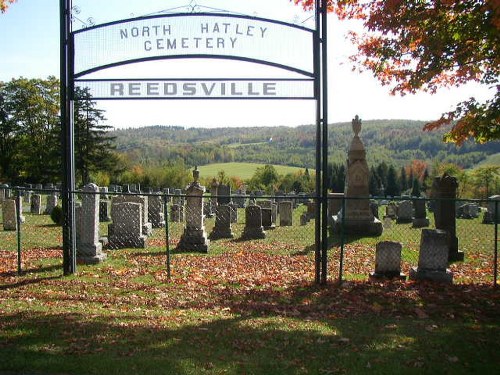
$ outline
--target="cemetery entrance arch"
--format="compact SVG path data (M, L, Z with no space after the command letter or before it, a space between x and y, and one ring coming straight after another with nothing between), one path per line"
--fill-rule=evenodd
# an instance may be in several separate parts
M73 103L75 88L86 88L94 100L132 100L136 99L189 100L196 99L219 100L243 99L254 100L271 100L280 99L316 101L317 146L316 151L316 199L317 205L316 230L316 282L326 281L326 178L325 174L327 161L326 48L326 1L317 2L314 29L276 20L224 13L186 13L166 14L126 19L74 31L71 27L71 0L61 0L61 112L64 137L64 151L63 208L65 213L65 221L63 230L64 268L65 275L76 270L74 196L75 188ZM274 67L295 73L300 78L255 78L241 77L213 78L199 77L182 79L176 78L87 78L91 73L123 65L155 60L188 59L194 58L242 61Z

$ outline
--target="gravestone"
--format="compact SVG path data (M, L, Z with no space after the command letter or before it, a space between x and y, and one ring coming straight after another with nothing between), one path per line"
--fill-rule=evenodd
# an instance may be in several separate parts
M152 225L149 221L149 201L148 196L136 195L124 195L118 196L113 197L112 204L119 203L123 203L128 202L141 204L142 211L142 217L143 233L146 237L152 235Z
M182 235L176 249L180 251L197 251L207 253L209 249L209 244L210 242L205 231L203 209L203 195L205 192L205 187L198 182L199 178L199 172L196 167L193 173L193 181L186 189L186 224Z
M383 229L382 223L373 214L370 208L369 189L369 171L366 159L366 152L363 144L359 136L361 129L361 121L357 115L352 121L352 127L354 134L348 153L345 189L345 212L341 211L333 217L333 233L340 233L343 228L344 234L351 234L369 236L381 236Z
M483 219L483 224L489 224L500 223L500 195L493 195L488 198L488 203L486 212L484 212ZM495 210L497 210L496 217L495 219Z
M217 204L220 205L226 205L230 203L231 203L231 186L227 185L220 184L217 189L217 196L218 194L217 200Z
M383 241L376 244L375 264L375 272L370 274L370 279L391 278L406 279L405 275L401 273L401 260L402 244L398 242L388 241Z
M77 260L86 264L96 264L106 259L106 255L102 250L102 245L99 240L100 195L96 194L100 189L94 184L88 184L82 188L82 204L76 209L77 217L77 241L76 246Z
M448 249L448 233L442 230L422 229L421 236L418 267L413 267L410 271L410 279L415 280L429 280L450 283L452 282L453 275L450 270L447 269L449 252Z
M245 240L254 239L263 239L267 236L262 225L262 210L260 206L256 205L248 205L245 209L245 226L241 238Z
M393 220L397 218L397 206L395 202L391 202L387 204L386 209L386 213L384 217L385 218L389 218Z
M234 238L234 234L232 233L231 222L231 207L228 205L219 205L217 209L216 219L215 221L215 225L209 237L211 239L230 238Z
M412 226L415 228L420 228L429 226L429 220L426 215L426 201L422 199L414 199L413 201L414 217L412 222Z
M114 203L113 201L111 209L111 215L113 223L108 225L108 245L110 249L127 248L145 248L147 244L147 237L143 233L143 209L141 204L132 202Z
M210 199L212 203L212 208L216 213L217 204L218 196L217 198L218 192L218 187L219 185L216 179L214 177L213 179L210 186L211 199L210 197Z
M153 228L160 228L165 227L164 203L163 199L161 195L156 194L148 196L148 213L149 221Z
M182 189L174 189L173 204L175 204L183 206L185 202L184 203L184 198L182 195Z
M304 214L301 214L300 219L300 225L303 226L307 225L309 221L308 218L307 214L306 213L302 213Z
M171 222L177 223L182 222L184 222L184 206L177 204L172 204L171 207L171 212L170 216L171 218Z
M44 213L50 215L55 207L58 205L58 196L55 194L51 194L47 196L46 203L46 207Z
M270 208L262 208L261 206L262 227L263 226L265 230L273 229L275 228L275 224L272 221L272 209Z
M281 201L279 204L280 226L292 226L293 216L293 211L292 202L290 201Z
M37 215L41 215L42 213L42 196L39 194L33 194L31 202L31 213Z
M342 200L344 197L344 193L328 193L328 216L330 217L338 215L339 211L341 211L342 207Z
M397 214L396 223L398 224L407 223L411 223L413 219L413 205L411 201L407 200L403 201L401 201L397 207Z
M16 231L17 229L16 203L16 199L5 199L2 204L3 229L5 231Z
M458 183L456 179L446 173L441 177L435 177L432 187L432 197L435 198L434 216L436 229L445 230L448 234L449 261L464 261L464 253L458 250L458 239L456 235L456 208L455 201L457 194Z

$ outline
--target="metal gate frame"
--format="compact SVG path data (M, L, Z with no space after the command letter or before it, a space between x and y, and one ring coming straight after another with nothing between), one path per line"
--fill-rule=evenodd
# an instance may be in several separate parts
M69 275L76 272L76 250L75 189L74 128L74 99L75 83L74 60L74 35L71 16L72 0L60 0L60 76L61 140L63 150L62 203L64 213L63 236L63 275ZM316 103L316 195L315 248L315 282L324 285L327 281L327 255L328 245L327 196L328 134L327 40L327 0L315 0L315 27L313 31L314 99ZM141 59L146 62L152 59Z

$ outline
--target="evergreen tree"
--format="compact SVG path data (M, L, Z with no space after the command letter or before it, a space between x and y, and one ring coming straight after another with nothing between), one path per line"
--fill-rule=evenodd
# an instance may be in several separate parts
M77 89L75 94L76 98L75 103L75 167L77 175L83 185L88 184L91 180L91 174L100 171L107 171L112 172L116 168L117 162L117 158L113 152L115 149L114 141L115 137L109 136L108 132L112 127L101 123L107 119L105 119L103 110L96 108L96 104L87 90Z
M370 168L369 181L369 191L370 195L374 196L378 196L380 191L380 187L379 178L377 175L376 169L373 167Z
M411 196L416 197L420 197L421 193L420 183L418 179L416 178L413 179L412 187Z
M386 196L399 196L400 192L399 185L395 168L391 165L388 170L387 177L387 183L385 191Z
M407 178L405 167L401 167L400 176L400 189L401 191L405 191L409 188L409 184Z

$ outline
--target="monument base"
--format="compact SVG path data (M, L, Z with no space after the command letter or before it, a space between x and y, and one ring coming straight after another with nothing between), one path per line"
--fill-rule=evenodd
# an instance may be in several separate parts
M199 252L208 253L210 240L209 242L204 228L198 229L186 228L176 248L177 251L192 251Z
M210 241L211 240L215 240L218 239L227 238L231 239L234 238L234 235L230 229L224 230L222 230L214 228L214 229L209 236Z
M453 273L449 269L443 270L434 270L424 269L416 267L412 267L410 270L410 274L409 276L410 280L426 280L440 282L447 283L451 284L453 279Z
M333 216L331 223L331 228L334 233L339 234L343 228L343 233L349 235L374 236L378 236L382 235L383 230L383 226L381 221L376 218L370 219L362 219L358 220L345 218L343 223L341 218L337 216Z
M428 218L415 218L414 220L413 218L412 227L415 228L420 228L427 227L431 224L430 223Z
M263 227L261 226L262 227L252 228L247 228L245 227L241 237L241 239L247 240L254 239L264 239L266 238L266 234Z
M146 248L147 244L147 236L141 235L142 236L118 235L112 235L108 237L108 248L111 249L134 248Z
M106 254L102 252L102 245L103 244L99 243L95 245L89 244L77 244L77 261L84 264L97 264L103 261L107 258Z

